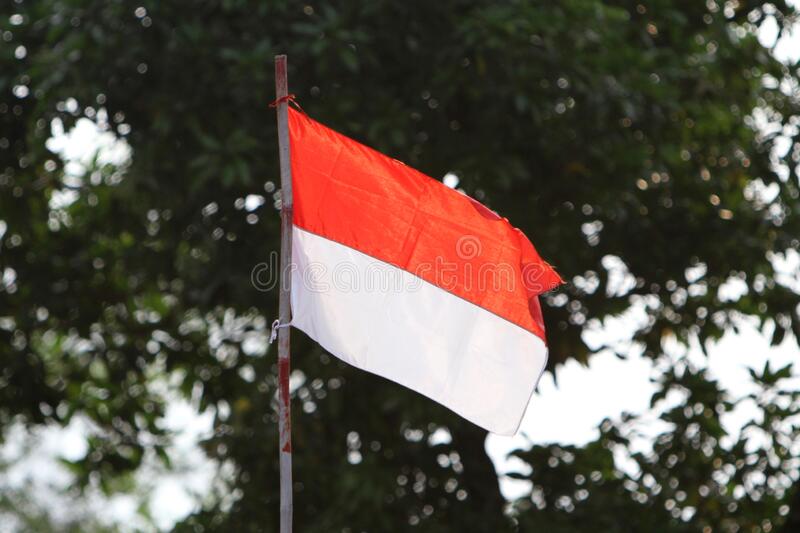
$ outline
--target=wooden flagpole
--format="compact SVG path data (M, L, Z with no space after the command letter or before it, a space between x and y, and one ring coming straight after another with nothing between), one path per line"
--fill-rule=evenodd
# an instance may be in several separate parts
M292 241L292 208L293 204L288 121L288 104L287 59L286 55L276 55L275 60L275 76L281 188L281 236L279 318L278 343L279 454L280 466L280 533L292 533L293 496L292 491L292 464L291 419L289 388L290 360L290 329L291 313L290 304Z

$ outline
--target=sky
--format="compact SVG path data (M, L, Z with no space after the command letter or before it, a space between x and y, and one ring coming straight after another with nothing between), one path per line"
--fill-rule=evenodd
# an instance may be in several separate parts
M78 505L60 495L60 490L70 485L72 479L58 458L78 459L87 451L86 435L93 431L90 421L77 417L67 428L48 427L30 436L20 427L13 427L5 444L0 447L0 462L12 465L0 481L0 490L35 486L37 498L60 520L89 515L128 530L147 529L147 524L136 514L140 502L148 503L158 529L168 530L174 523L199 507L216 490L215 477L225 477L231 465L220 465L208 460L196 443L212 432L213 412L198 413L193 401L173 393L169 382L154 385L173 398L163 424L178 436L169 452L177 468L169 472L152 456L137 475L136 493L108 498L94 490ZM651 379L660 374L657 362L645 357L633 346L624 360L607 351L593 356L585 367L571 359L557 370L557 385L553 375L545 374L532 398L518 434L514 437L488 436L485 446L501 475L501 490L509 499L526 493L527 483L502 476L511 471L525 471L525 464L507 458L508 452L535 444L561 443L581 445L597 438L599 424L604 418L619 419L623 412L641 414L649 429L635 444L635 450L650 450L654 438L663 427L657 416L674 398L651 410L649 401L655 389ZM696 347L668 346L666 358L686 356L699 368L706 368L733 397L745 396L753 387L747 368L762 368L768 360L777 368L797 359L800 351L795 340L789 337L777 348L749 322L743 321L740 333L727 332L721 340L710 346L708 358ZM130 157L130 148L107 130L107 119L100 110L93 120L82 119L67 133L58 121L54 122L48 148L67 162L68 179L81 180L95 152L102 161L123 166ZM586 336L587 343L596 343L611 338L624 341L631 330L630 318L610 320ZM800 31L783 38L775 47L776 56L788 62L800 60ZM735 439L744 424L758 414L745 404L723 420L724 426ZM776 41L777 23L769 20L762 27L758 37L767 47ZM800 288L800 254L789 255L784 267ZM73 201L69 192L54 196L50 206L56 209ZM459 183L454 175L444 176L445 184L454 187ZM64 107L78 106L74 100L67 100ZM629 468L623 458L619 458L621 468ZM800 375L794 375L800 389Z

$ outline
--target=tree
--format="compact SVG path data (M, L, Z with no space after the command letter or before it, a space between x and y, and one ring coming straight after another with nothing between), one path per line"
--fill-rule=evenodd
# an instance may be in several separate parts
M773 258L798 247L797 117L797 71L777 61L755 36L766 20L788 29L796 14L785 2L571 1L481 1L333 3L168 2L18 1L3 12L0 99L0 425L66 423L79 412L102 428L75 469L84 486L95 475L106 484L136 468L147 451L163 454L170 436L158 424L166 401L148 387L155 376L176 375L183 395L199 394L201 408L216 409L215 435L204 444L209 456L235 465L232 508L212 503L179 526L184 529L260 531L277 520L274 352L248 345L276 314L277 295L251 286L251 270L278 247L278 218L273 205L278 169L272 100L272 56L283 51L290 56L290 87L312 117L436 177L455 171L464 189L520 226L571 284L544 299L552 370L569 357L585 362L592 353L615 346L587 346L584 329L635 308L646 316L632 339L657 358L666 340L712 342L744 315L755 316L776 344L800 331L796 294L774 269ZM622 530L628 523L649 531L701 531L705 528L781 524L788 466L766 471L769 499L713 492L698 503L693 493L678 499L682 476L696 475L695 488L745 452L712 448L722 463L698 470L703 441L720 438L714 407L725 404L709 379L687 367L670 376L712 413L707 420L669 411L676 429L660 438L651 457L639 457L640 479L616 472L609 449L627 443L623 428L607 422L597 442L572 451L553 446L518 453L534 466L532 498L515 503L508 517L481 430L398 386L346 367L298 334L295 338L295 451L297 524L302 531L384 531L413 526L425 531L499 531L515 527L576 528L582 519ZM108 129L129 143L133 156L125 169L99 163L78 177L45 147L55 118L70 127L82 116L96 121L109 116ZM719 288L732 278L748 288L740 298L722 299ZM244 208L248 194L265 202L255 210ZM688 502L697 508L692 516L673 514ZM652 511L672 499L667 519ZM739 511L724 517L718 506L733 503ZM770 453L785 457L784 443L776 441ZM678 469L678 487L670 487L670 472ZM450 439L429 441L441 429Z

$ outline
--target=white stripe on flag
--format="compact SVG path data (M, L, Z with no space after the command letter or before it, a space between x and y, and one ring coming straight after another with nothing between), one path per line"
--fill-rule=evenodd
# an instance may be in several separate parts
M532 393L546 365L547 347L538 336L482 308L400 269L345 246L295 227L293 231L293 261L297 269L292 278L292 323L331 353L349 364L387 378L425 395L485 429L504 436L516 433Z

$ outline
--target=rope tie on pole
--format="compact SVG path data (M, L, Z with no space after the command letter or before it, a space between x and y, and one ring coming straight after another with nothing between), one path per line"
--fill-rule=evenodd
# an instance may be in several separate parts
M292 323L291 321L285 324L281 324L279 319L277 319L272 322L271 331L269 339L269 344L272 344L277 338L279 328L291 327Z
M306 113L299 104L296 99L296 95L292 94L287 94L287 95L277 98L268 104L270 108L277 108L280 104L285 103L291 104L304 114Z

